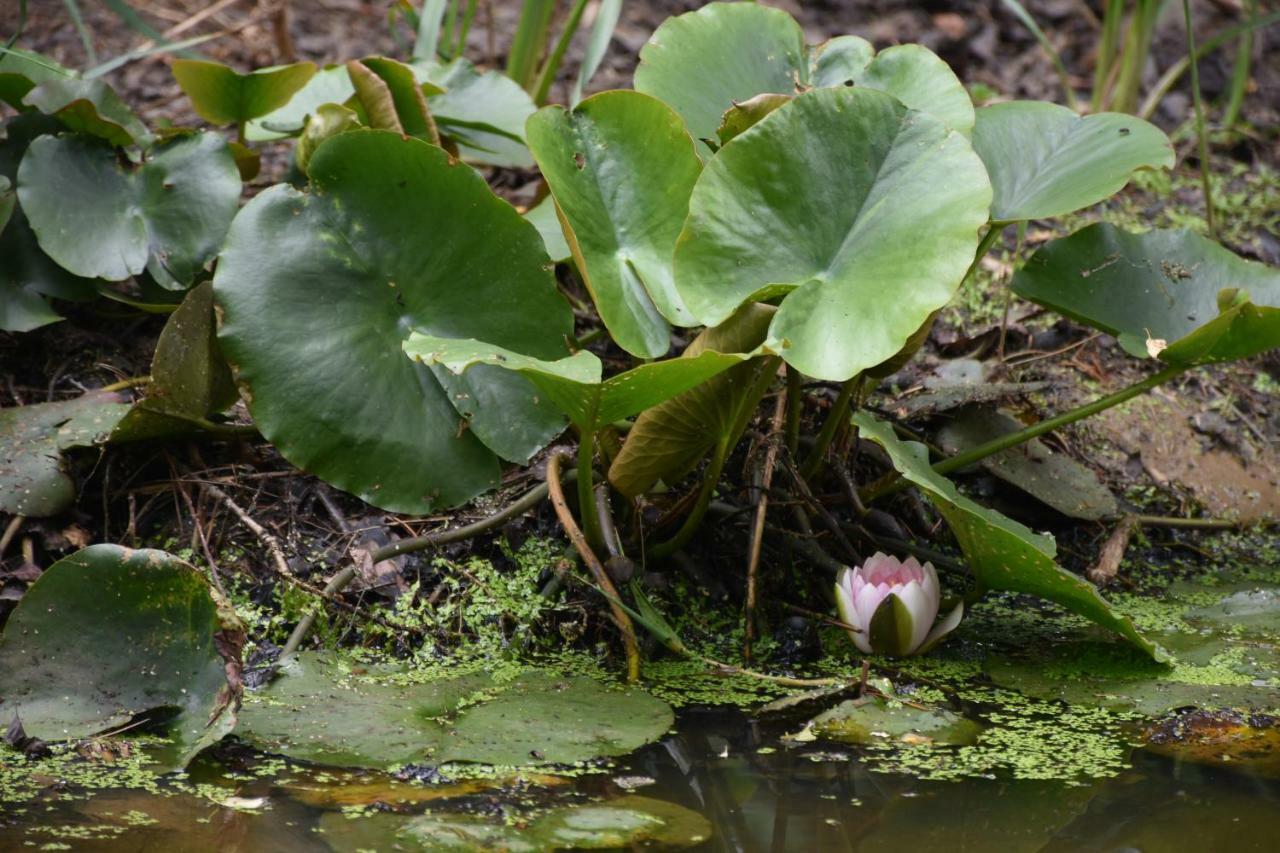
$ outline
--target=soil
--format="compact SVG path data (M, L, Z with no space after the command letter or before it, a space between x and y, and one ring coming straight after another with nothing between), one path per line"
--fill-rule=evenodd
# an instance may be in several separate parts
M264 601L275 582L271 558L232 510L203 486L216 485L282 542L293 571L318 584L346 563L353 544L410 535L482 517L528 486L517 471L506 491L451 514L417 520L384 514L292 468L268 444L246 441L128 447L76 458L80 502L66 517L26 521L0 569L0 618L42 566L91 541L187 549L228 573L242 573ZM1147 445L1139 423L1075 430L1054 437L1053 447L1091 464L1117 493L1146 501L1146 511L1180 512L1197 505L1227 515L1241 507L1211 488L1226 465L1264 496L1262 515L1276 511L1279 416L1274 407L1280 361L1274 357L1202 373L1171 390L1176 417L1159 443ZM890 411L941 364L960 355L985 360L1002 381L1050 383L1029 402L1005 401L1026 416L1052 411L1130 383L1139 372L1109 339L1062 320L1053 325L1021 304L1012 305L1003 361L996 356L1002 297L995 286L1007 271L1008 258L990 261L975 301L952 308L937 326L922 357L885 383L871 404ZM1059 81L1041 47L1002 3L825 0L802 3L774 2L797 16L814 44L836 34L857 33L880 45L916 41L938 52L966 82L1012 97L1060 100ZM129 376L145 375L163 319L93 306L67 306L68 320L24 335L0 335L0 406L68 398ZM151 26L175 37L220 33L198 48L206 56L246 70L282 61L267 1L154 0L132 3ZM388 27L387 2L317 0L294 5L290 34L297 57L325 63L372 54L404 55L408 29ZM1280 27L1273 27L1258 36L1253 87L1243 117L1256 130L1232 137L1213 166L1223 176L1279 164L1274 130L1280 122ZM165 55L133 62L105 77L148 123L198 123L168 70ZM1088 88L1098 11L1080 0L1037 0L1025 4L1057 45L1079 91ZM714 526L697 547L699 559L674 566L716 597L739 596L748 519L744 513ZM700 2L628 2L594 89L628 87L640 47L661 21ZM1025 520L1060 534L1068 562L1085 566L1107 533L1102 525L1077 525L1029 502L998 482L979 476L969 483ZM92 64L63 3L31 2L21 44L75 68ZM518 2L485 2L466 53L482 65L499 66L518 18ZM445 558L480 553L501 563L509 558L502 542L518 543L531 535L559 535L553 517L545 506L488 540L459 543L442 549ZM101 4L81 3L98 62L125 52L144 41ZM1274 213L1226 240L1232 249L1274 264L1280 260ZM1185 52L1179 17L1163 21L1152 52L1148 83ZM423 593L440 586L442 576L431 555L403 557L392 586L420 580ZM1217 99L1229 80L1234 51L1225 49L1202 63L1201 80L1206 99ZM1238 2L1197 3L1197 31L1211 33L1238 20ZM1184 126L1191 106L1184 80L1153 117L1171 134ZM933 538L936 520L906 499L895 507L901 524L922 538ZM1192 220L1203 212L1193 191L1151 201L1142 214L1153 222L1170 203ZM560 87L575 77L582 38L577 40L561 73ZM1190 441L1204 448L1213 465L1178 459ZM17 0L0 0L0 22L16 22ZM1188 134L1174 133L1185 169L1191 160ZM734 478L749 465L744 448L727 469ZM495 184L521 186L530 176L494 175ZM358 608L377 592L367 586L348 597ZM257 189L273 180L270 172L257 179ZM609 629L594 624L585 640ZM822 584L815 581L813 601L820 601ZM746 489L728 499L745 503ZM770 548L766 559L787 559ZM646 579L661 587L661 573Z

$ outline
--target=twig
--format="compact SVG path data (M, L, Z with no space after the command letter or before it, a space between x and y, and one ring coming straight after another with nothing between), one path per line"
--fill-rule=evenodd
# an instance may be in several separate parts
M1086 572L1087 578L1097 586L1104 586L1115 578L1131 538L1139 525L1137 517L1133 515L1127 515L1122 518L1104 544L1095 563Z
M814 495L809 485L802 475L797 471L789 459L784 458L783 463L792 477L799 493L804 502L809 506L832 534L843 550L851 565L855 565L861 562L861 556L845 535L839 523L831 513Z
M744 628L743 659L750 663L752 655L752 643L756 634L755 615L757 596L757 581L768 502L768 491L771 484L787 412L787 394L777 396L765 457L762 464L761 477L748 557L746 593L744 608Z
M0 536L0 557L2 557L8 546L20 529L26 517L20 514L16 514L11 518L4 531Z
M560 477L560 462L568 452L557 450L552 452L547 465L547 482L551 501L561 525L609 601L614 621L622 634L627 664L627 682L634 683L640 678L640 658L633 624L630 617L622 606L616 589L599 559L591 549L569 510L564 494Z

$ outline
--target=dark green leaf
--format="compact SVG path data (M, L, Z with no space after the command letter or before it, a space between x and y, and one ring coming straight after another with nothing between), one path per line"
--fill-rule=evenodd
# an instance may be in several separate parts
M232 154L220 136L202 133L178 138L155 149L137 170L124 167L111 148L80 136L42 137L32 142L18 171L19 199L43 250L66 270L80 276L122 280L147 270L168 289L180 289L189 284L217 253L240 199L240 177Z
M91 392L70 400L0 409L0 512L36 517L56 515L71 506L75 499L75 484L66 471L62 450L90 446L105 440L130 407L115 393Z
M822 379L843 381L896 355L932 314L951 298L970 264L990 202L990 188L983 166L964 137L926 114L908 110L888 95L863 88L831 88L801 94L724 147L705 168L693 192L689 215L675 251L676 285L695 319L707 325L719 324L746 301L786 295L771 326L770 345L802 373Z
M1094 224L1040 249L1015 276L1012 285L1018 294L1116 336L1127 352L1140 357L1156 354L1170 364L1197 364L1241 359L1280 346L1280 270L1242 259L1210 240L1184 230L1159 230L1133 235L1108 224Z
M660 481L672 486L691 472L701 458L719 443L727 447L736 442L745 426L748 413L754 410L773 375L763 375L771 361L759 358L735 366L687 391L640 413L609 470L609 480L622 494L633 497L646 492ZM751 352L762 344L775 310L770 306L748 304L723 324L701 332L680 357L693 358L708 350L731 353Z
M171 69L179 85L190 99L197 114L206 121L216 125L237 125L269 114L285 106L296 93L312 79L317 69L312 62L301 62L279 67L265 68L242 74L221 63L198 60L177 59L172 62Z
M560 107L546 107L528 121L528 141L566 226L565 234L596 308L614 340L629 353L644 358L659 358L670 349L670 323L687 326L695 324L676 291L670 263L701 164L679 117L660 101L635 92L617 91L591 96L571 113Z
M873 614L869 627L869 640L873 649L878 653L894 656L903 656L911 650L914 628L913 616L905 604L896 594L890 593L881 602Z
M854 422L863 437L873 440L888 453L895 467L905 479L922 490L947 521L975 577L983 587L1029 593L1055 602L1127 639L1157 661L1168 660L1167 652L1140 633L1129 618L1118 614L1087 581L1059 567L1055 562L1056 546L1052 537L1035 533L1022 525L961 495L950 481L931 470L925 445L899 440L890 425L863 411L854 416Z
M109 86L98 80L85 80L69 78L50 78L27 93L24 98L24 103L59 119L69 130L100 138L115 147L145 146L151 143L151 136L147 129Z
M55 563L29 588L0 635L0 683L4 684L0 715L19 718L28 735L48 740L79 739L120 727L144 712L178 712L171 724L180 764L227 732L233 724L240 686L229 682L227 672L238 673L244 632L229 605L220 604L207 582L195 569L167 553L153 550L132 550L113 545L93 545Z
M564 336L572 330L571 311L556 290L539 235L470 168L456 163L441 148L384 131L360 130L335 136L318 147L309 164L313 192L307 195L281 185L258 196L235 218L215 276L215 297L224 314L219 338L261 431L291 462L381 507L415 514L462 502L498 484L499 460L459 415L439 379L405 357L400 346L412 327L442 334L491 337L539 357L554 358L565 352ZM510 385L500 410L530 452L562 429L563 419L526 382Z
M1165 134L1151 124L1128 114L1109 113L1081 116L1066 107L1039 101L1015 101L988 106L978 110L972 138L974 147L984 161L995 191L990 218L1002 222L1047 218L1063 215L1100 202L1122 189L1136 170L1173 167L1174 151Z
M0 100L17 110L24 109L23 99L28 92L37 85L46 81L76 77L76 73L41 55L33 52L15 48L10 48L0 54Z

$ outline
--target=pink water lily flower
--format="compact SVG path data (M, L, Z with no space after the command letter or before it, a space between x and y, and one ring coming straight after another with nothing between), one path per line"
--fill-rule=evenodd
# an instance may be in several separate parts
M855 629L849 632L854 644L863 652L903 657L927 652L959 624L963 614L962 602L935 625L941 599L940 588L935 568L928 561L922 565L912 556L905 561L877 552L859 568L843 568L836 578L835 595L841 620Z

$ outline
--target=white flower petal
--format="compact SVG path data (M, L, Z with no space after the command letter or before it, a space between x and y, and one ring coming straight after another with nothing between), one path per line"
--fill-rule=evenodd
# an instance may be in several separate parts
M911 654L923 643L929 632L937 613L937 605L929 600L923 588L919 583L913 581L893 591L905 606L912 619L911 639L903 654Z
M923 567L923 577L922 586L926 593L930 598L936 611L940 603L940 586L936 570L931 562L926 562Z
M850 625L860 628L864 627L860 622L854 603L854 598L838 583L835 587L835 598L840 620Z
M964 610L963 602L959 602L957 606L933 627L916 653L926 653L958 626L962 618Z

